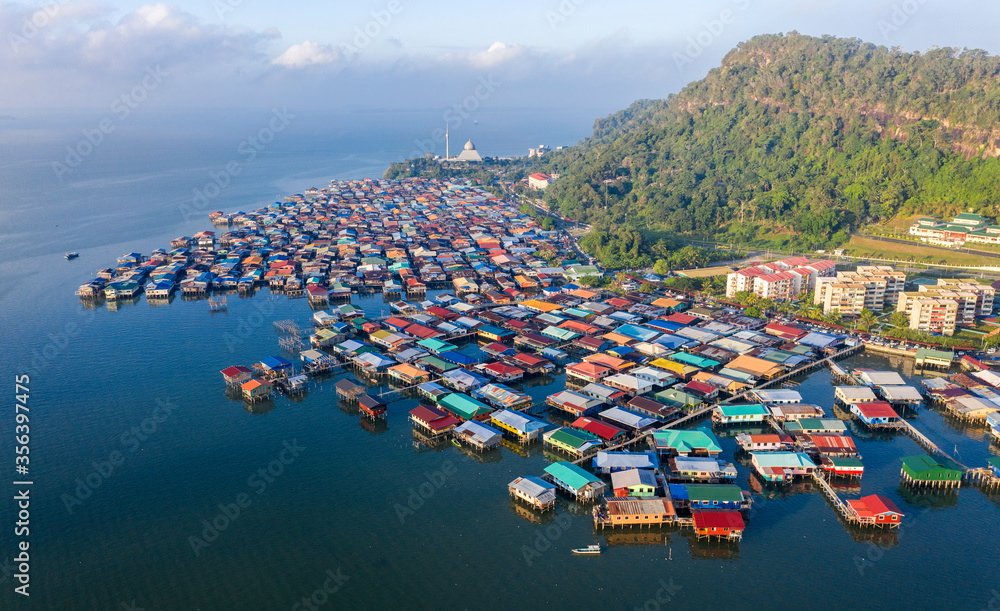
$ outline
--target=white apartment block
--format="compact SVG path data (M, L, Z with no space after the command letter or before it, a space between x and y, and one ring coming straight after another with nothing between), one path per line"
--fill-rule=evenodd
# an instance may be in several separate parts
M813 290L819 278L833 275L836 265L830 261L812 262L805 258L797 257L760 265L732 272L727 277L727 297L732 298L739 292L751 292L762 298L785 300L793 299L802 293Z
M929 297L928 293L918 292L904 292L900 294L898 310L906 312L909 320L909 328L921 331L950 336L954 334L958 315L959 304L955 299Z
M896 307L899 293L903 291L906 277L905 273L895 271L891 266L858 266L855 271L838 271L835 277L822 277L817 279L814 299L814 303L823 305L825 315L836 311L842 314L859 314L863 307L878 312Z

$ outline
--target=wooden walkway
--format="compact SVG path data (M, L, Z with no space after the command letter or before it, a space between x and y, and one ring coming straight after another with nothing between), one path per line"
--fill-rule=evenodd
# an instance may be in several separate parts
M572 461L572 464L576 465L580 465L583 461L591 459L599 451L603 451L608 452L621 450L628 447L645 441L649 442L650 433L647 433L636 437L620 444L610 447L586 453L576 460Z
M787 434L786 430L771 416L766 416L765 420L779 435L783 435Z
M744 399L751 391L762 389L768 386L824 366L828 363L834 364L835 360L849 356L863 349L865 344L861 344L836 353L821 360L812 362L773 379L764 381L729 398L714 404L703 407L679 419L664 425L658 430L666 430L676 428L690 421L699 419L719 405L725 404Z
M915 428L912 424L905 420L900 420L903 426L901 430L909 436L928 452L932 454L937 454L946 458L958 465L964 471L969 471L969 468L956 460L943 451L927 437Z
M991 490L995 488L1000 489L1000 478L993 474L992 470L986 468L968 469L964 477L965 481L976 485L987 490Z
M819 485L823 493L831 503L839 514L849 522L856 522L854 515L849 509L848 505L838 496L833 488L818 470L812 473L813 480Z
M441 376L436 378L428 379L427 381L423 382L416 383L409 386L398 388L391 388L374 396L381 398L387 395L398 393L402 393L409 390L416 388L421 385L430 382L437 382L441 380Z

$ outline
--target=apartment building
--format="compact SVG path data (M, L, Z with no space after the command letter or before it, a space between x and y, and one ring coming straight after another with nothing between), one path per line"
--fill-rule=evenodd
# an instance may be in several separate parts
M796 257L742 269L727 275L727 297L733 298L737 292L751 292L762 298L784 300L793 299L802 293L813 290L819 278L833 275L836 265L831 261L821 261L813 262L803 257Z
M954 334L958 317L959 305L955 299L930 297L926 292L901 292L897 309L906 313L909 320L909 328L921 331L949 336Z
M865 284L854 282L843 282L833 278L823 278L818 282L814 300L814 304L822 304L825 315L835 312L842 314L859 314L865 306L866 296L869 291Z
M960 279L938 279L937 285L929 286L921 286L920 290L927 292L934 290L947 290L975 294L974 316L988 316L992 314L994 304L995 290L992 286L975 283Z
M894 308L905 285L905 273L895 271L891 266L858 266L855 271L838 271L835 277L821 277L817 279L814 300L814 304L823 304L824 314L835 312L842 314L859 314L864 307L877 312Z

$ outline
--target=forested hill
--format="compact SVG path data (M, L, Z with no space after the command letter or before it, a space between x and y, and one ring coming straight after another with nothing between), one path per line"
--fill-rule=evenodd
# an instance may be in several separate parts
M944 214L971 209L993 216L1000 210L1000 61L984 52L945 48L912 54L851 39L818 38L794 34L758 36L732 50L708 76L665 100L644 100L595 123L594 135L581 145L545 157L542 168L561 175L545 197L566 216L587 221L604 230L590 240L592 249L616 240L633 244L639 231L649 246L661 235L717 236L735 242L774 240L808 249L838 245L860 226L889 219L898 213Z

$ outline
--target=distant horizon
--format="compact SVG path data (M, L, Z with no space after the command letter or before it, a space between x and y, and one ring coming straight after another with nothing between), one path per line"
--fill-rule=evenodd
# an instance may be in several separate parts
M540 99L549 107L624 108L639 99L661 99L704 77L727 53L756 36L783 33L850 38L911 53L939 48L980 49L996 56L1000 47L988 29L968 26L1000 18L1000 6L980 1L942 8L920 0L837 3L819 0L806 6L774 0L718 0L699 6L667 6L647 1L633 2L626 10L584 0L538 3L515 1L501 7L478 7L474 29L462 15L468 8L450 0L444 0L431 11L411 8L405 0L391 0L377 5L333 7L314 3L292 11L231 0L207 3L184 0L169 4L119 0L110 5L58 0L38 8L0 1L0 30L6 31L6 44L0 44L0 81L5 91L0 113L33 109L98 109L131 92L138 109L170 108L233 109L287 105L344 110L371 107L393 109L448 107L476 95L478 109L536 107ZM485 96L475 94L484 78L496 83ZM152 88L146 73L161 75Z
M708 65L699 73L685 74L688 78L663 94L634 97L626 101L605 101L591 104L573 105L574 112L593 112L595 120L615 113L643 100L661 100L680 93L684 88L707 77L710 71L720 65L723 57L751 39L760 36L799 34L819 38L829 36L842 39L857 39L863 43L889 48L899 48L903 53L920 54L943 48L971 51L981 50L991 57L1000 56L1000 52L978 47L964 47L946 44L935 44L920 48L905 49L896 45L888 45L856 36L841 36L830 34L816 35L790 30L781 32L763 32L751 35L727 48L714 64ZM313 113L369 114L384 113L411 113L415 114L439 112L461 102L452 102L443 104L421 99L419 106L405 105L392 106L361 101L333 106L316 106L309 100L294 99L291 103L296 108L296 112ZM167 113L221 113L236 112L259 113L278 103L267 105L234 102L228 105L192 104L187 101L165 103L145 99L135 105L143 110L142 114ZM40 106L31 105L21 106L0 106L0 120L7 121L19 119L18 115L43 114L47 113L82 114L108 110L109 103L80 105ZM565 102L555 100L547 104L539 104L526 100L503 104L497 104L489 97L479 101L474 110L476 114L515 112L563 111L567 109ZM113 103L119 99L113 97L109 99ZM4 71L0 67L0 79Z

